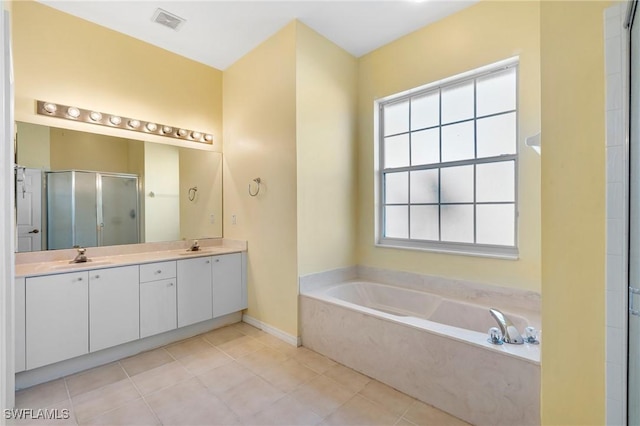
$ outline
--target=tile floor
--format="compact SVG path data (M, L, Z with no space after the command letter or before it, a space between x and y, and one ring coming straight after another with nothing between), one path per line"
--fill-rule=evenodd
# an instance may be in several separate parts
M99 425L412 425L464 425L462 421L303 347L296 348L245 323L238 323L113 363L20 391L16 396L16 408L69 410L70 416L68 420L14 420L8 424Z

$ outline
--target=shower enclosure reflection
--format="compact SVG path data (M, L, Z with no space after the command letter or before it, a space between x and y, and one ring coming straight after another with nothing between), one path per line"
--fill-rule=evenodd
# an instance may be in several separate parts
M132 244L139 242L138 192L138 178L134 175L124 175L82 171L57 171L46 173L47 199L47 240L49 249L61 249L77 246L86 247L110 245Z

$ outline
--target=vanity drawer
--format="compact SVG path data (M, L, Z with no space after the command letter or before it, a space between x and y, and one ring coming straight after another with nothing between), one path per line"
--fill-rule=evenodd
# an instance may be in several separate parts
M140 282L147 282L176 277L176 261L170 261L166 262L162 262L147 264L140 265Z

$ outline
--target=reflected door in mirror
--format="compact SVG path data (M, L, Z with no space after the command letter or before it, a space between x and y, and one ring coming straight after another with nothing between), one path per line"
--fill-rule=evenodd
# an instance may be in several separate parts
M18 252L26 252L42 250L42 203L41 199L42 193L42 174L41 170L18 167L16 171L16 211L17 233L17 242L16 246Z

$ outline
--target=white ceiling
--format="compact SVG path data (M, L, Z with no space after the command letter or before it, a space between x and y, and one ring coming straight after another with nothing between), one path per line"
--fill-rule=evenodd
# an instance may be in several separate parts
M404 35L473 4L479 0L431 0L427 1L409 0L379 1L363 0L339 1L309 1L305 0L273 1L266 0L256 1L182 0L166 1L144 0L117 1L111 0L73 1L39 0L43 4L125 34L221 70L225 69L292 20L297 19L357 57L361 56ZM153 22L151 18L158 7L181 17L187 21L177 32Z

